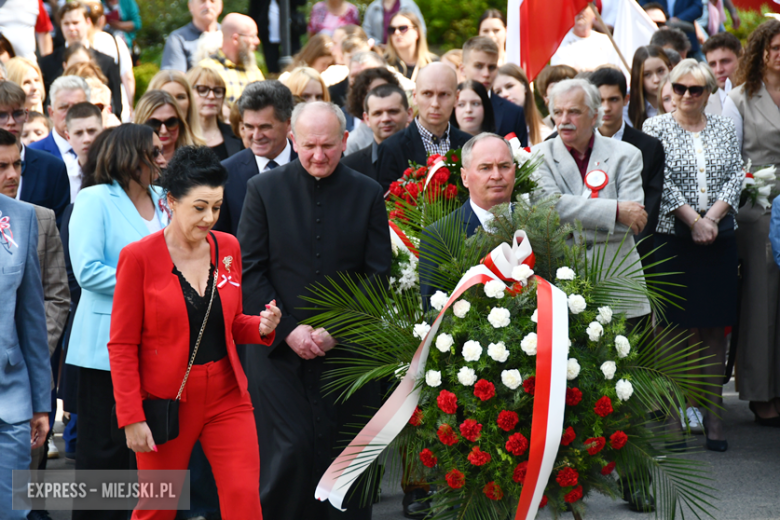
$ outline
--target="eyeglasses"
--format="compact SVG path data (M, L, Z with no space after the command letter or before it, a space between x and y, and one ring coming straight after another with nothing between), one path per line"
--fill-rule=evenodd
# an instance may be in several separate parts
M224 98L226 91L225 87L211 87L203 85L195 85L194 88L199 96L204 98L208 96L209 92L213 92L215 97L218 99Z
M8 121L9 117L13 118L16 123L21 123L26 122L28 113L27 109L20 109L10 112L0 112L0 125L5 125Z
M705 86L687 86L682 84L676 83L672 83L672 89L675 94L679 96L684 96L686 92L689 92L691 97L698 97L702 95L705 90Z
M391 35L395 34L397 32L401 32L399 33L404 34L411 28L407 25L402 25L400 26L388 26L388 34Z
M180 121L178 117L172 117L164 121L154 118L152 118L146 121L144 124L152 128L154 132L159 134L160 129L164 125L169 132L175 130L179 127Z

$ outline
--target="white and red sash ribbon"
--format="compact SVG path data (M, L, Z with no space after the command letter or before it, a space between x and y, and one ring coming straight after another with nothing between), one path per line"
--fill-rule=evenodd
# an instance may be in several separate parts
M415 353L406 374L387 401L324 473L316 489L315 498L321 501L329 500L333 506L340 510L351 485L407 425L418 404L421 390L419 383L424 377L425 366L431 345L447 309L456 302L468 288L494 280L514 282L511 278L511 270L522 263L533 267L533 251L525 233L517 230L512 247L505 243L493 250L483 263L469 269L463 276ZM559 289L537 275L538 327L536 386L528 468L516 515L516 520L529 520L534 518L553 467L562 433L566 386L566 371L568 352L568 309L566 295Z
M439 155L433 165L429 168L424 187L424 189L428 187L428 185L436 172L441 168L446 166L445 158Z
M389 224L391 242L399 248L408 252L418 258L419 258L419 253L413 243L398 225L390 219Z

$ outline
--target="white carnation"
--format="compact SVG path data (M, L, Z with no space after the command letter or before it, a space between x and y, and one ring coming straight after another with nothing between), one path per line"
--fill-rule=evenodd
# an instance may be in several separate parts
M506 285L502 282L497 280L491 280L484 285L484 291L487 296L493 298L500 299L504 297L504 293L506 289Z
M569 358L567 364L567 380L573 380L579 375L581 368L576 358Z
M510 314L509 310L504 308L496 307L491 310L487 318L491 325L495 328L502 328L508 326L510 323Z
M586 331L591 341L598 341L604 332L602 325L594 321L589 324Z
M631 349L629 341L625 336L621 335L617 335L615 338L615 345L617 353L619 358L625 358L629 353Z
M490 343L487 350L488 356L492 358L495 362L505 363L509 356L509 352L502 340L497 343Z
M437 291L430 299L430 303L433 308L438 311L443 309L449 298L447 294L441 291Z
M521 264L513 268L511 275L512 278L516 280L525 285L530 277L535 273L530 267L525 264Z
M482 353L482 349L481 345L476 341L470 340L465 342L462 348L462 354L465 360L471 362L478 361Z
M532 322L537 323L538 323L538 309L535 309L533 313L530 319L531 319Z
M513 157L515 161L519 167L532 158L532 154L526 151L524 148L521 147L513 151Z
M556 278L559 280L575 280L576 274L571 268L567 267L562 267L557 269L556 274Z
M521 348L527 355L531 356L536 355L537 351L537 343L538 339L536 333L530 333L524 337L521 342Z
M425 376L426 384L431 387L437 387L441 385L442 380L440 371L428 370Z
M468 301L464 300L459 300L454 303L452 307L454 315L459 318L464 318L470 309L471 305Z
M573 294L568 297L568 306L572 314L578 314L584 311L587 307L586 302L583 296L577 294Z
M431 326L425 322L423 322L418 324L414 325L413 336L423 340L427 334L431 330Z
M437 336L436 343L436 347L440 352L445 353L450 351L450 349L454 343L454 339L450 334L442 333Z
M600 368L606 380L613 380L616 370L616 365L614 361L606 361L601 366Z
M612 321L613 313L612 309L608 306L598 307L598 315L596 319L600 324L605 325Z
M570 338L567 338L566 353L567 357L569 353L572 346L572 342Z
M519 371L516 369L502 371L501 376L502 383L507 387L512 390L517 389L522 383L522 378Z
M458 380L462 385L467 386L472 386L476 382L477 378L475 371L473 369L463 366L459 371L457 375Z
M624 379L620 379L616 384L616 392L619 399L623 401L627 401L631 397L633 393L633 388L632 383Z

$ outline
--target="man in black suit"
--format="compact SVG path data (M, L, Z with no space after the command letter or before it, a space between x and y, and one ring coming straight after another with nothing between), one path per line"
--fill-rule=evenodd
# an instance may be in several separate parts
M275 80L262 81L248 84L237 102L245 132L251 135L251 146L225 160L223 164L229 172L228 182L225 187L223 204L218 221L214 229L237 235L239 223L246 193L247 182L256 175L287 164L297 158L297 154L287 137L290 130L290 120L294 103L290 90L280 82Z
M90 48L89 35L93 25L87 13L85 5L78 1L72 1L65 4L60 10L60 25L67 45L58 47L50 54L40 59L39 64L43 76L45 91L49 94L51 85L55 80L63 74L63 57L66 47L79 42L86 47L108 80L108 86L112 94L112 113L117 114L122 114L121 79L119 65L109 56Z
M364 103L363 122L371 128L375 140L368 146L343 158L341 163L377 181L377 175L376 162L378 158L378 149L380 144L390 137L405 129L414 116L405 93L400 87L390 84L383 84L370 91L366 96Z
M385 283L390 273L392 255L383 192L378 183L338 162L346 146L345 119L336 104L316 102L297 105L292 115L293 143L300 157L286 166L252 178L246 185L247 195L237 235L242 248L244 313L257 314L273 299L283 312L274 344L269 347L254 346L247 349L246 371L257 422L261 464L260 489L264 517L270 520L305 519L326 519L337 511L314 498L316 484L337 453L346 446L345 427L375 413L369 407L379 403L378 386L368 387L343 403L335 403L337 395L323 393L322 386L326 359L351 355L338 349L336 340L324 329L313 329L301 322L315 314L304 299L313 284L339 283L340 275L359 276L367 283ZM369 519L372 506L360 508L358 491L346 514L337 518Z
M472 136L450 125L449 121L457 100L457 79L455 71L443 63L437 62L428 65L418 73L414 95L415 101L418 107L418 117L413 120L405 130L394 135L379 145L377 163L379 168L377 178L385 193L389 188L390 184L400 178L411 161L419 165L425 165L429 155L437 153L443 155L451 149L461 148Z
M490 96L495 119L496 133L503 136L513 133L518 137L522 146L528 146L527 137L527 126L523 108L497 95L493 94L491 90L498 72L498 48L493 40L482 36L478 36L469 39L463 46L463 60L460 67L463 77L468 80L473 80L483 84Z

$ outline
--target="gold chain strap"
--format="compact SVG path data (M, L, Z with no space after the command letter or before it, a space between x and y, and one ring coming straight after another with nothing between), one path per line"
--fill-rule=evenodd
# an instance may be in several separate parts
M214 280L210 299L205 317L199 332L195 347L182 383L177 395L176 400L180 400L182 394L195 359L210 313L211 310L218 279L218 266L214 273Z

